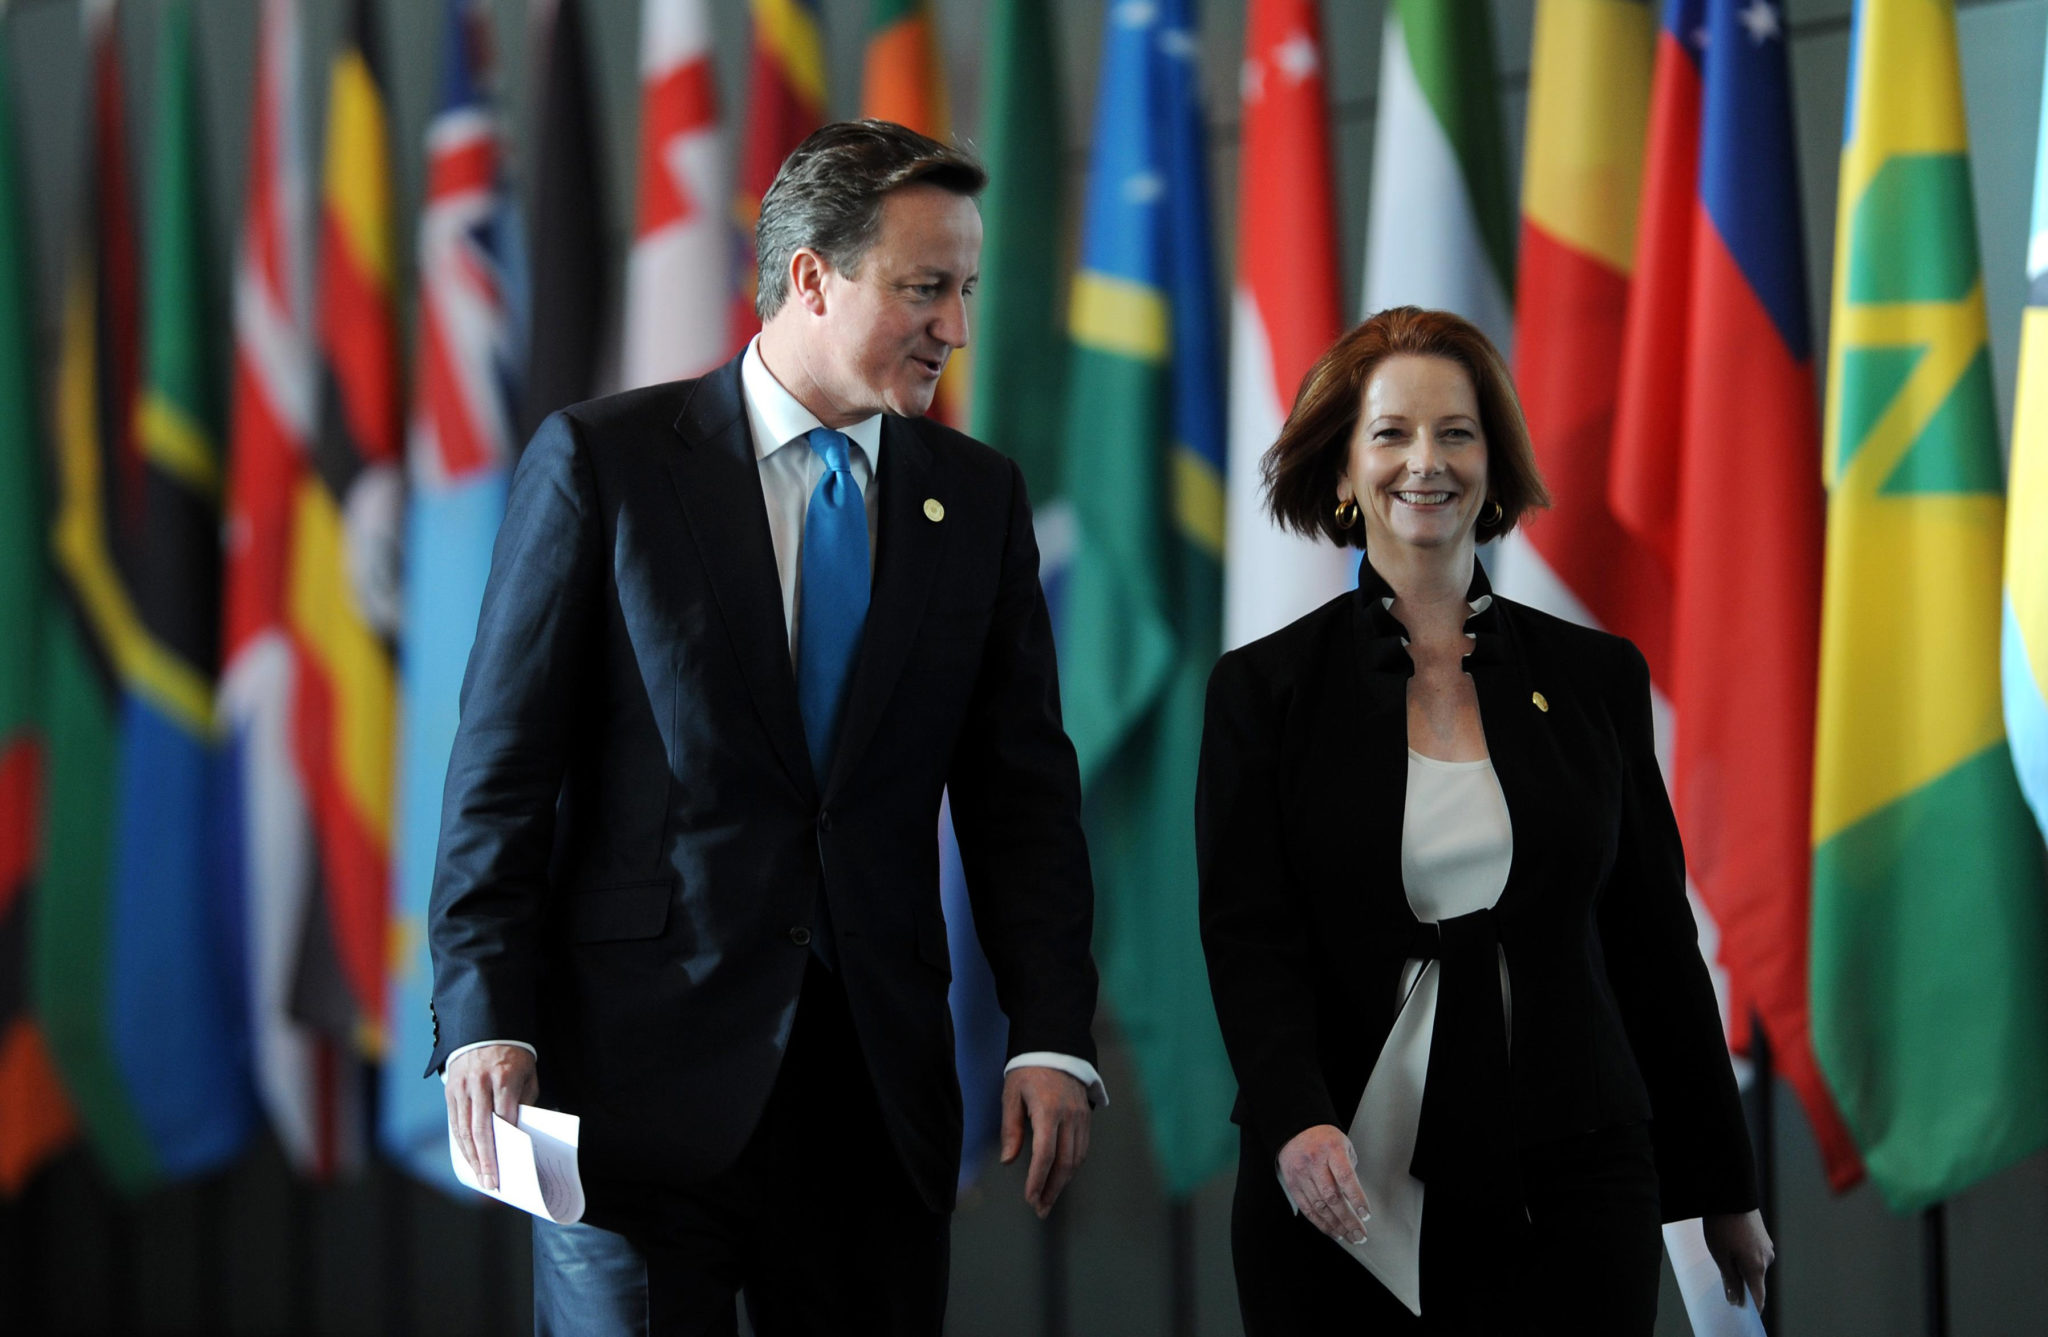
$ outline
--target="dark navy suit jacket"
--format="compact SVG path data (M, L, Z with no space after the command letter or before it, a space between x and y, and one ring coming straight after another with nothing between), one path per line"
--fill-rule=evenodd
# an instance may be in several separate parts
M447 784L429 926L435 969L433 1071L455 1047L492 1038L537 1045L544 1102L582 1114L585 1178L631 1180L691 1184L732 1164L761 1115L789 1037L821 897L828 898L841 977L895 1150L934 1209L951 1206L963 1133L947 994L951 968L939 895L936 822L947 786L978 923L1015 1053L1044 1050L1093 1059L1092 895L1073 750L1061 726L1053 648L1025 486L1012 461L929 420L884 418L873 598L829 775L814 775L806 747L760 479L735 359L702 379L623 393L555 413L539 429L516 470L466 677Z

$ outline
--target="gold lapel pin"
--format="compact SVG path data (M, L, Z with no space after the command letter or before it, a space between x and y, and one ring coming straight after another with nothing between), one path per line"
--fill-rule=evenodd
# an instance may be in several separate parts
M1548 713L1549 706L1546 698L1540 691L1532 692L1531 701L1541 712Z
M942 521L945 516L945 507L935 498L927 498L923 504L923 512L929 520L935 523Z

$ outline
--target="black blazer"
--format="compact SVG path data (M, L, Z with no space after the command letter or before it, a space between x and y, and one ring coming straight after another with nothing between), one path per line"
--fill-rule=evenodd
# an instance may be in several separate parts
M961 1139L936 838L941 789L948 787L978 928L1009 1023L1010 1053L1049 1049L1093 1060L1092 898L1074 753L1060 723L1055 665L1028 502L1019 470L999 453L929 421L885 417L878 475L878 549L872 602L829 776L813 775L802 728L778 579L736 358L703 379L628 392L555 413L538 429L514 476L465 681L447 784L428 926L434 961L435 1071L454 1047L491 1038L536 1044L545 1101L583 1115L582 1159L587 1177L689 1184L729 1166L753 1131L777 1073L803 978L819 896L828 896L842 980L895 1149L935 1210L952 1205Z
M1497 597L1466 624L1477 640L1464 664L1475 685L1491 758L1512 818L1512 871L1489 923L1508 959L1513 1037L1504 1091L1510 1147L1650 1119L1666 1220L1755 1207L1756 1193L1748 1136L1684 888L1683 851L1654 755L1647 666L1632 644ZM1272 635L1223 656L1210 679L1197 804L1202 930L1215 1004L1241 1091L1233 1117L1270 1156L1310 1125L1347 1126L1396 1015L1399 970L1417 941L1400 869L1407 764L1406 684L1413 671L1399 624L1383 605L1393 594L1366 564L1358 588ZM1477 566L1471 599L1490 593ZM1438 1046L1454 1039L1439 1011ZM1427 1099L1421 1139L1432 1137Z

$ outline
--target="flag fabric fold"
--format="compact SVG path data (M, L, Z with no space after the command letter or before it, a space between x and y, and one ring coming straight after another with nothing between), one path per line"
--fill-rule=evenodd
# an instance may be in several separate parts
M371 3L354 0L344 36L331 61L318 237L316 334L321 378L318 426L294 510L287 608L298 655L294 711L295 751L310 805L320 858L321 911L306 918L293 1006L369 1059L381 1053L387 972L396 691L392 643L399 617L402 441L388 115Z
M53 513L49 532L64 613L50 627L45 703L48 735L42 882L31 928L31 984L36 1013L99 1165L118 1188L135 1193L159 1182L161 1174L149 1128L135 1106L114 1040L113 889L120 701L124 671L148 660L147 640L130 593L143 463L135 432L139 394L139 275L124 128L127 116L113 0L96 0L82 10L90 62L89 162L80 218L66 272L54 399ZM157 660L167 690L197 713L207 698L206 686L182 666Z
M122 683L110 951L110 1020L114 1052L164 1178L182 1178L216 1168L239 1153L253 1127L255 1111L249 1066L241 879L226 820L232 772L217 745L213 697L219 650L221 440L220 381L212 355L218 305L208 271L202 133L187 3L166 8L156 76L145 245L143 377L135 424L132 511L134 561L129 577L136 641L119 666Z
M894 122L943 142L952 138L940 44L929 0L880 0L871 7L863 76L861 116ZM937 421L956 426L966 418L967 387L974 351L971 346L956 351L948 360L928 415Z
M1512 364L1538 466L1554 499L1551 511L1528 515L1499 545L1495 585L1503 594L1553 613L1630 638L1645 655L1659 691L1668 674L1669 581L1660 564L1619 522L1608 503L1611 443L1624 322L1632 269L1654 50L1655 17L1641 0L1540 0L1536 13L1525 145Z
M1134 1054L1156 1155L1170 1193L1184 1196L1235 1157L1235 1137L1227 1118L1235 1087L1209 996L1195 912L1192 812L1205 686L1221 642L1224 439L1196 34L1191 0L1112 6L1108 13L1081 249L1069 310L1070 368L1065 488L1075 516L1075 550L1059 635L1064 719L1079 754L1098 889L1095 943L1109 1002Z
M1796 466L1817 451L1820 435L1806 306L1786 35L1780 10L1762 0L1668 0L1658 43L1645 176L1620 375L1608 505L1636 543L1654 556L1672 586L1669 695L1675 723L1669 776L1693 884L1716 925L1719 961L1729 974L1734 1039L1746 1050L1752 1010L1765 1029L1774 1063L1805 1106L1831 1185L1844 1190L1862 1177L1861 1161L1813 1059L1808 1000L1811 781L1824 499L1817 471ZM1727 448L1728 387L1744 387L1746 428L1741 452ZM1791 462L1768 488L1756 486L1757 459Z
M940 139L946 135L949 119L938 38L928 0L876 0L870 5L864 62L861 115L891 121Z
M737 267L730 334L737 352L760 330L755 305L757 285L755 233L761 201L785 157L825 120L826 68L818 0L751 0L752 38L748 100L732 219Z
M1945 0L1862 0L1855 10L1838 216L1823 458L1828 506L1813 822L1812 1014L1815 1051L1873 1180L1896 1211L1932 1205L2048 1144L2048 913L2040 840L2015 777L1999 701L2000 567L2006 520L1953 6Z
M643 0L640 46L642 111L635 239L628 260L621 378L626 388L695 377L719 365L731 353L731 238L718 199L725 182L727 156L721 140L709 16L705 0Z
M1059 495L1067 368L1063 267L1067 193L1063 176L1064 108L1050 0L993 0L988 21L987 69L981 140L990 181L980 200L984 229L980 285L974 303L973 347L977 355L968 420L969 433L1016 460L1040 512Z
M1363 306L1366 313L1405 304L1455 311L1477 325L1508 355L1513 321L1514 220L1506 148L1497 99L1490 0L1398 0L1387 7L1381 56Z
M45 484L35 354L36 306L29 236L21 196L7 43L0 33L0 1200L18 1195L43 1164L76 1140L78 1122L54 1063L31 997L29 935L40 875L48 744L43 710L45 649L53 606L50 566L45 549Z
M390 985L391 1032L381 1083L380 1144L413 1175L459 1193L448 1156L446 1103L439 1083L420 1079L432 1052L432 966L425 928L440 827L441 800L457 724L460 691L516 451L517 378L524 361L521 283L525 270L515 209L503 179L497 116L487 97L487 10L476 0L447 0L439 108L426 129L426 195L418 230L419 316L407 458L408 488L396 832L394 961Z
M2048 93L2043 98L2026 266L2027 296L2023 317L2008 485L2002 649L2004 715L2017 775L2039 826L2048 833Z
M1066 352L1060 295L1065 196L1061 159L1064 119L1049 0L995 0L989 13L981 147L991 180L980 201L985 231L974 323L975 365L967 418L970 433L1017 462L1035 507L1043 583L1057 623L1061 556L1048 542L1050 506L1056 507L1065 405ZM964 1111L963 1186L977 1175L997 1144L1008 1029L976 933L965 875L948 814L941 822L941 891L954 974L949 993Z
M1342 330L1337 259L1335 194L1320 19L1314 0L1254 0L1247 16L1245 59L1241 73L1242 137L1238 227L1238 271L1232 297L1225 579L1225 646L1242 645L1307 613L1348 587L1357 561L1353 553L1282 530L1265 512L1260 459L1277 438L1303 376Z
M1611 486L1627 312L1633 286L1656 45L1657 17L1643 0L1540 0L1536 13L1524 155L1513 368L1535 457L1554 504L1546 511L1525 514L1515 530L1498 541L1491 571L1499 592L1542 610L1629 638L1643 654L1651 672L1651 707L1661 766L1671 761L1672 581L1660 547L1638 537L1615 511ZM1729 996L1730 980L1719 964L1717 925L1689 886L1703 957L1708 964L1725 1024L1732 1012L1747 1016L1747 1003Z
M994 1144L999 1131L1001 1083L1008 1025L995 1004L993 978L975 935L970 896L948 803L943 804L939 830L942 903L955 972L948 996L955 1023L956 1070L962 1086L966 1133L962 1159L962 1183L967 1182ZM880 0L870 10L862 89L861 116L891 121L944 142L951 132L938 39L928 0ZM928 416L956 426L965 418L964 388L972 348L957 350L949 359Z
M306 792L294 760L292 728L297 666L287 607L293 510L307 476L316 384L310 323L306 181L301 138L299 0L264 0L259 25L256 94L233 296L234 359L224 505L225 541L219 710L227 741L237 811L227 819L241 847L239 879L244 888L252 1059L260 1102L288 1160L299 1173L322 1180L358 1165L362 1151L360 1066L331 1039L295 1018L292 1005L304 927L316 908L316 863Z
M532 324L526 363L518 370L524 382L517 436L522 446L549 413L614 388L618 372L617 315L613 307L609 244L601 166L604 151L593 93L585 18L580 0L546 0L539 32L538 85L530 281Z

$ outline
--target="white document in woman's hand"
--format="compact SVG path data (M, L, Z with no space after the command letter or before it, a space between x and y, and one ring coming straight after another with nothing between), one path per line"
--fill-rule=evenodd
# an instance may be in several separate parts
M482 1187L450 1133L450 1154L455 1173L461 1184L559 1225L579 1221L586 1207L577 1161L580 1118L571 1114L521 1104L518 1109L520 1123L516 1126L496 1114L492 1114L499 1184L497 1190Z
M1753 1295L1745 1292L1740 1308L1727 1302L1722 1275L1705 1243L1699 1217L1668 1223L1663 1228L1666 1247L1695 1337L1767 1337Z

